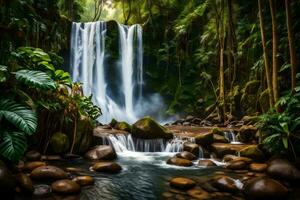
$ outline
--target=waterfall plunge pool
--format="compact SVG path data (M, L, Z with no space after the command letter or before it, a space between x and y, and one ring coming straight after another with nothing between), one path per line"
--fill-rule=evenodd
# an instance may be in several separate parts
M89 168L93 163L85 160L65 161L53 162L54 165L62 167L77 167L84 170L79 174L93 176L95 180L95 184L93 186L83 187L80 200L136 200L162 199L162 194L168 190L169 186L169 179L176 177L188 177L196 180L200 178L206 177L208 178L213 176L214 172L224 170L220 167L210 167L206 168L195 165L191 167L180 167L166 164L166 161L177 153L159 152L136 152L128 151L126 152L117 153L119 158L115 161L123 167L122 171L118 174L108 174L90 171Z

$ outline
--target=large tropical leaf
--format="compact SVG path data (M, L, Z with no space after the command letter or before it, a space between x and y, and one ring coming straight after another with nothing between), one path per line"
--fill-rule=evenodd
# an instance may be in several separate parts
M16 161L20 160L20 159L24 153L27 147L26 137L25 137L24 133L16 132L4 132L3 134L2 132L1 138L2 142L0 144L0 154L5 157L9 159L9 160Z
M37 124L37 118L35 113L31 110L17 103L12 100L6 99L0 99L0 123L2 118L4 118L20 130L24 131L25 133L29 135L33 134L36 130Z
M54 89L56 88L56 84L55 83L46 73L41 71L25 70L21 70L16 72L15 73L16 79L20 81L29 86L41 89Z

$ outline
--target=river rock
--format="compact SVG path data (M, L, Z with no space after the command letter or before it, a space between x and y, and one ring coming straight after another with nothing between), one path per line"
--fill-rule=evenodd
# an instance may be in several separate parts
M36 168L43 166L46 166L46 163L41 161L35 161L31 162L28 162L24 164L23 170L27 171L31 171L30 172Z
M172 158L171 158L167 160L167 164L180 166L187 167L192 166L193 164L190 160L179 158L174 157Z
M237 152L250 145L241 144L237 144L223 143L213 143L212 145L211 143L211 148L212 152L216 154L219 158L223 158L224 155L229 154L237 154Z
M42 197L46 197L50 195L52 191L51 187L48 185L44 184L40 184L38 185L34 185L34 193L33 191L34 196L36 196L40 198Z
M250 125L243 125L239 130L239 132L237 136L239 140L240 141L244 143L247 143L253 140L255 137L257 130L258 129L254 126Z
M197 158L195 155L189 152L185 151L181 152L177 154L176 155L177 158L181 158L186 159L192 161L192 160L196 160Z
M16 175L16 179L17 183L20 187L25 193L31 193L29 194L33 193L34 189L33 184L29 176L23 173L20 173Z
M224 136L217 134L213 134L213 142L216 143L229 143L228 138L227 140Z
M131 132L131 126L126 122L117 122L114 126L115 129L123 131Z
M227 176L216 176L218 177L214 177L212 181L212 185L222 191L230 192L234 192L238 191L238 189L235 183L235 180Z
M99 145L97 146L96 146L90 150L85 154L85 158L86 158L90 160L113 160L117 158L117 155L115 151L111 146L107 145Z
M235 161L234 159L233 161L231 161L227 164L226 168L233 170L242 170L247 168L248 166L248 165L245 161L239 160Z
M80 192L81 190L80 186L75 182L67 179L63 179L65 180L60 180L56 181L50 185L52 189L54 193L55 192L59 194L65 194L63 195L70 194L76 194Z
M139 120L135 123L133 124L132 129L132 136L136 138L149 139L156 139L158 138L169 139L173 138L173 134L170 132L164 127L160 125L151 118L150 117L146 117Z
M236 161L243 161L247 163L248 164L252 163L253 162L251 158L243 157L241 157L233 155L227 154L229 155L225 155L223 158L224 163L225 162Z
M300 171L292 164L288 161L283 159L273 159L269 164L267 169L267 173L275 178L279 178L287 180L299 180L300 178Z
M74 173L78 173L83 172L83 169L75 167L66 167L65 170L67 172Z
M196 143L201 146L205 147L213 143L214 142L213 133L211 132L207 132L209 133L202 133L196 136L195 139Z
M170 180L170 186L175 188L178 189L185 190L190 189L196 186L196 182L192 180L187 178L177 177L178 178L174 178Z
M199 160L198 163L199 166L210 167L218 166L212 161L210 160Z
M206 200L211 199L211 198L210 194L206 191L200 188L193 188L189 190L188 189L187 194L191 197L192 197L196 199L202 200Z
M12 174L7 168L4 163L1 162L1 159L0 161L0 194L12 194L14 190L16 182L15 183L15 179Z
M48 179L52 180L65 179L67 178L67 173L63 170L57 167L48 165L50 166L42 166L35 169L30 173L31 178L41 180L48 180Z
M29 161L37 161L41 160L41 154L37 151L31 150L33 151L28 151L25 155L26 160Z
M72 180L81 186L85 186L92 185L94 184L94 180L93 177L89 176L80 176L76 177Z
M199 145L195 144L196 143L185 142L183 146L183 150L186 151L190 152L191 153L197 157L199 156Z
M61 132L57 132L53 134L50 140L50 142L49 144L52 151L53 152L59 154L66 152L69 149L70 145L69 139L67 135Z
M122 169L122 167L118 164L114 162L99 162L95 163L92 167L92 170L99 172L116 173L120 172Z
M249 145L248 147L244 148L241 150L240 151L240 156L242 156L250 158L254 160L258 160L259 161L264 160L265 157L263 153L258 147L257 145Z
M267 164L263 163L252 163L249 165L249 169L254 172L258 172L261 173L261 172L265 172L268 166Z
M280 200L285 198L288 192L287 188L277 181L266 177L260 177L249 180L245 183L244 188L244 193L248 200L256 200L263 199L261 200L270 199L274 200L276 199Z

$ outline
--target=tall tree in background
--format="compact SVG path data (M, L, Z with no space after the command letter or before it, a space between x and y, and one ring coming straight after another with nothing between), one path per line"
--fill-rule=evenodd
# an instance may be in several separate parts
M273 106L274 104L274 100L272 84L271 77L269 60L268 57L269 53L268 49L266 45L266 38L264 21L262 11L262 0L258 0L259 18L260 26L261 38L263 49L263 53L264 63L265 73L269 95L269 100L270 106Z
M225 99L225 90L224 69L224 59L225 39L226 32L225 29L225 14L224 12L225 4L224 0L220 0L220 1L217 0L215 5L214 7L216 16L215 17L215 21L217 33L218 40L219 56L219 107L220 107L219 111L220 111L219 115L220 121L225 121L226 106Z
M293 29L292 25L291 12L290 7L291 1L289 0L285 0L286 18L287 30L288 34L289 48L290 57L291 71L291 87L292 91L295 87L296 85L296 74L297 68L296 70L297 62L296 57L295 42L295 38Z
M278 51L278 39L277 28L276 9L276 0L269 0L270 9L271 13L272 23L272 77L273 89L274 101L277 102L279 97L278 82L278 61L277 57Z
M94 0L94 14L93 21L98 21L100 19L103 9L105 1L106 0Z

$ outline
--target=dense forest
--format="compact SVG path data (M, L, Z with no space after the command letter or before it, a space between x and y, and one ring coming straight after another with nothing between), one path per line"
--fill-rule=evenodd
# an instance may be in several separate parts
M266 197L272 199L299 199L299 190L300 121L300 0L259 0L255 1L217 0L191 0L187 1L161 0L0 0L0 192L16 199L49 199L64 199L66 194L79 194L78 199L92 199L90 195L97 193L99 199L262 199ZM141 195L136 181L133 190L115 189L115 185L103 187L100 183L108 181L126 184L125 176L133 179L135 174L122 174L140 167L152 167L147 163L138 164L127 158L138 159L149 155L130 154L134 152L165 152L177 154L167 160L167 165L190 166L197 167L181 174L177 170L161 167L162 175L150 174L151 178L157 176L158 186L151 188L152 193ZM131 110L142 110L134 120L119 120L112 116L109 123L102 122L100 116L106 116L107 112L123 106L120 112L127 113L128 99L135 106ZM137 81L129 80L129 88L125 86L126 71L131 63L141 64L138 72L129 72L129 76L138 76ZM139 86L146 96L138 100L148 102L141 105L135 98ZM95 77L100 73L106 84L94 89L92 85L100 84ZM108 90L104 102L95 90ZM77 171L76 165L101 174L92 176L90 171ZM201 172L202 167L217 166L216 170ZM77 82L74 76L77 67L82 75ZM107 67L109 71L94 71L99 65ZM209 177L217 171L227 175L222 177ZM112 104L113 96L124 96L124 102L119 99ZM150 155L155 161L167 158L162 156ZM169 189L164 182L175 176L186 176L171 179ZM95 189L88 190L83 187L94 183ZM155 94L160 97L154 102L149 94ZM262 184L263 191L257 191L255 184ZM121 174L110 178L103 174L113 174L117 172ZM156 119L153 115L159 112L163 117ZM197 179L204 174L208 176L207 180ZM132 37L130 41L130 27L134 27ZM126 170L112 160L117 159ZM102 63L97 60L100 55L104 57ZM56 180L45 184L42 180ZM199 159L198 165L190 161ZM90 93L85 90L89 87L93 88ZM237 176L228 177L231 172ZM154 108L154 104L159 104L159 108ZM132 98L126 92L132 92ZM85 67L90 70L85 74ZM22 198L22 193L29 197ZM151 117L162 123L157 123Z

